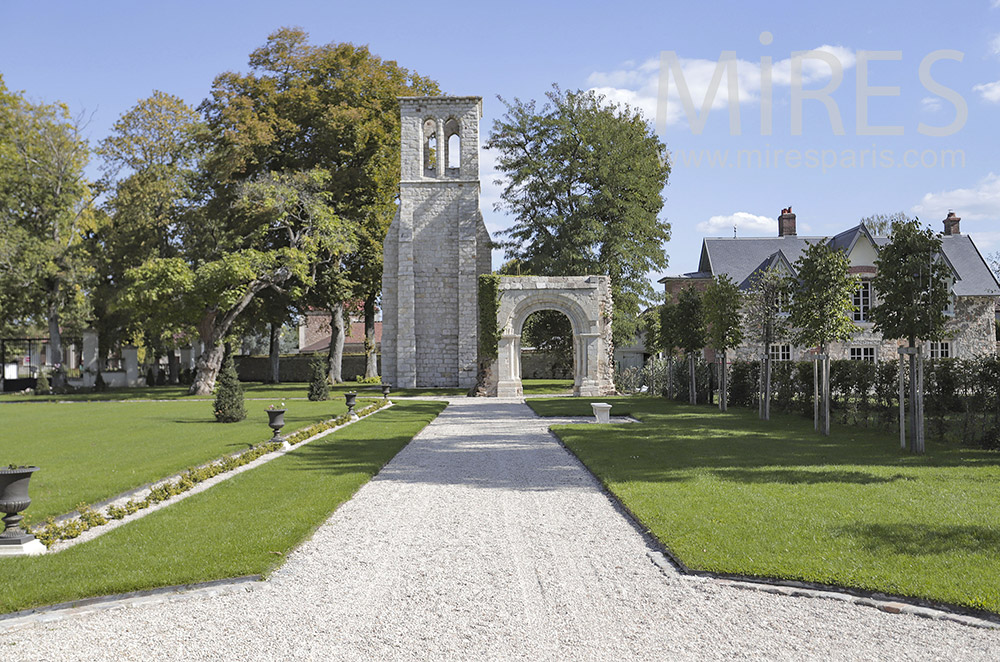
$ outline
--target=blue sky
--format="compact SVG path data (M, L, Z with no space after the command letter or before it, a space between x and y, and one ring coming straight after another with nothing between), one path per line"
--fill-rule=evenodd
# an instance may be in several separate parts
M961 3L919 2L762 3L728 2L433 3L284 1L32 2L9 0L0 6L0 71L9 87L44 101L65 101L73 110L94 113L88 132L93 142L103 138L117 117L157 88L196 104L208 95L214 76L226 70L246 70L247 55L279 26L302 26L316 43L343 41L369 45L374 52L439 81L445 93L484 96L483 139L503 109L496 97L541 98L553 82L565 88L597 88L614 100L629 101L654 119L658 105L661 52L674 53L698 109L723 51L734 52L739 97L728 98L726 75L702 131L695 134L676 95L667 97L666 125L660 133L675 161L662 214L673 226L667 274L695 270L702 236L743 236L775 234L777 213L790 204L798 216L799 234L834 234L872 213L906 211L939 230L948 208L956 211L985 254L1000 249L1000 0L971 0ZM833 56L844 77L829 99L843 119L843 136L833 130L827 105L813 98L802 101L802 129L794 136L791 123L794 98L790 76L792 53L818 49ZM871 56L866 68L869 87L895 87L899 90L868 98L867 125L901 127L902 135L859 135L857 118L859 57L862 51L889 51ZM967 107L967 120L944 137L921 135L918 126L946 127L957 119L957 104L921 83L919 67L930 56L930 76ZM492 233L510 223L491 207L497 196L489 154L483 155L483 212ZM803 56L801 88L813 91L831 83L831 66L824 60ZM761 57L772 58L772 132L761 135ZM741 135L730 130L731 107L740 109Z

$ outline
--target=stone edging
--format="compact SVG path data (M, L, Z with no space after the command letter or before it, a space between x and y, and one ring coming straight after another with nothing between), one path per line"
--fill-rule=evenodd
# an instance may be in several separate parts
M34 623L43 623L60 620L68 617L120 607L169 602L183 596L198 594L213 596L234 592L242 589L248 592L254 590L253 584L265 580L261 575L246 576L191 584L170 586L82 599L0 615L0 630L6 630Z
M136 511L120 519L110 519L104 524L88 528L75 538L58 540L52 544L42 556L57 553L76 545L96 538L125 524L136 520L189 497L204 491L219 483L278 458L297 448L333 433L394 405L391 401L384 405L377 401L380 406L364 415L342 424L317 433L293 445L287 444L283 447L259 457L246 464L218 474L196 484L190 489ZM133 499L142 499L156 488L172 482L181 477L182 473L158 481L145 487L130 491L103 502L98 508L104 509L112 505L120 506ZM216 459L197 468L201 468L216 464L222 460ZM62 523L74 518L70 515L59 518L58 522Z
M988 629L1000 629L1000 615L953 604L856 588L796 580L691 569L648 529L626 504L619 499L597 475L552 431L550 426L547 430L559 445L594 478L605 496L643 538L649 548L648 555L652 563L666 574L672 571L686 577L712 580L723 585L744 589L790 596L828 599L876 608L886 613L914 615L935 620L950 621L973 627Z

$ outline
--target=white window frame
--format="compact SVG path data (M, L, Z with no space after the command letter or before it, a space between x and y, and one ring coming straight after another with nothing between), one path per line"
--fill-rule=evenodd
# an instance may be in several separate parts
M783 362L791 361L791 345L786 343L772 343L769 349L769 356L772 361Z
M872 291L871 280L863 279L859 283L858 288L852 296L852 302L857 309L853 313L853 321L862 323L869 322L869 315L872 303Z
M851 360L858 360L874 362L877 360L877 355L876 348L872 346L861 346L857 347L849 347L849 356Z
M928 351L931 359L950 358L954 358L954 348L951 341L930 341Z

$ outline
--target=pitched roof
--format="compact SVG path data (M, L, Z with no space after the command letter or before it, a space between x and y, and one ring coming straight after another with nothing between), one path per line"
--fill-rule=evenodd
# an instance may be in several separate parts
M704 238L698 271L676 277L665 277L659 281L664 282L673 278L709 278L715 275L727 275L742 288L748 287L751 274L775 265L783 258L790 266L799 258L810 243L829 242L832 247L850 252L861 236L866 236L878 247L884 246L889 240L883 237L874 237L862 223L832 237L805 237L799 236L724 238ZM945 235L941 237L944 257L957 276L953 291L960 296L1000 296L1000 285L968 235Z

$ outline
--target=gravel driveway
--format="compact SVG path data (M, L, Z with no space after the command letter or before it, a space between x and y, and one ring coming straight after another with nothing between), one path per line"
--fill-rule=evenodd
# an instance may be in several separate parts
M384 659L671 660L741 659L906 660L1000 660L1000 631L883 612L832 600L786 597L731 587L716 581L664 573L650 561L646 542L604 496L595 480L545 431L553 419L539 419L524 404L481 399L457 399L374 479L338 510L267 582L219 595L194 594L159 604L121 607L0 631L0 659L79 660L185 659L190 660Z

